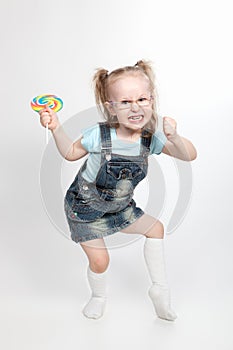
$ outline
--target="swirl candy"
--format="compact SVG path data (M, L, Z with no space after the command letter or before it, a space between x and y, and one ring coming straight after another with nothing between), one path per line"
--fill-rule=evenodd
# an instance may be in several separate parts
M46 104L50 108L55 112L57 112L62 109L63 105L63 101L58 97L54 95L50 95L49 94L45 95L40 95L34 98L33 99L31 102L31 107L34 111L38 112L44 108Z
M55 112L57 112L62 109L63 105L63 103L61 99L54 95L49 94L45 95L40 95L34 98L33 99L31 102L31 107L34 111L38 112L43 109L44 109L47 104L49 108L50 108ZM48 145L48 122L46 125L46 142Z

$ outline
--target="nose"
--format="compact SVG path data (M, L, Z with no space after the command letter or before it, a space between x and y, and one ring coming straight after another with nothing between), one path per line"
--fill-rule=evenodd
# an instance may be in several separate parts
M139 110L139 107L137 103L138 102L134 102L134 100L131 104L131 110L134 112Z

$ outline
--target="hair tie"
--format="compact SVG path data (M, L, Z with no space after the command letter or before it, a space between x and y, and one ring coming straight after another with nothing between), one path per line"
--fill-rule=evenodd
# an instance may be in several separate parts
M101 73L102 77L103 79L104 77L104 79L108 77L108 70L106 70L102 71L102 75Z

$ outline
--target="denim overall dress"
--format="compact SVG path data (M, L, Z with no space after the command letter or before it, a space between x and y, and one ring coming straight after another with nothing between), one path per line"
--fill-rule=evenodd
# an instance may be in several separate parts
M145 137L146 131L143 131L140 140L140 154L136 156L126 156L112 153L112 146L110 129L109 124L105 122L99 123L101 139L101 164L94 182L89 182L84 178L82 174L86 167L87 159L84 163L66 193L64 201L64 208L71 234L71 239L77 243L99 238L112 234L128 226L144 214L143 210L137 207L133 197L134 190L140 181L144 179L147 174L148 164L148 157L150 150L151 136Z

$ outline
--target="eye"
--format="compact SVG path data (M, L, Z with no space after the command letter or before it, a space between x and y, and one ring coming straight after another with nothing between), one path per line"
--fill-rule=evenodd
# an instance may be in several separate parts
M139 102L143 102L147 100L147 98L143 97L138 99Z
M122 100L121 103L123 105L127 105L131 103L131 101L126 100Z

